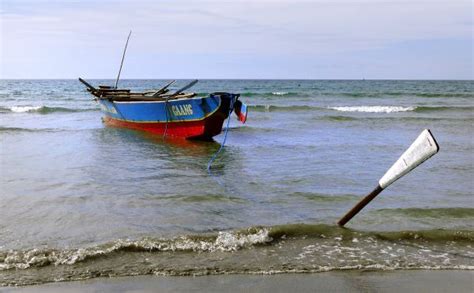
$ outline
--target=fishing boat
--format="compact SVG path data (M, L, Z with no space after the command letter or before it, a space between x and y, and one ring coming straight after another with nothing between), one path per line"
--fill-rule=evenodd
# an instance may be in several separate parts
M95 98L105 116L103 120L106 125L141 130L165 136L179 137L187 139L208 140L221 133L224 120L228 118L233 111L240 122L245 123L247 116L247 106L239 100L240 94L222 92L216 92L202 98L193 93L183 92L198 82L195 80L173 93L169 93L169 88L175 81L170 82L158 90L143 92L133 92L129 89L119 89L115 87L102 85L96 88L80 77L79 80Z
M100 85L96 88L80 77L79 80L95 98L106 117L102 120L108 125L146 131L151 133L189 139L210 140L222 131L223 122L234 112L243 124L247 118L247 106L239 100L240 95L226 92L216 92L202 98L193 93L183 92L199 82L195 80L170 94L169 87L177 81L173 80L158 90L142 92L133 92L129 89L119 89L118 84L129 40L131 35L130 30L125 46L115 86L108 86Z

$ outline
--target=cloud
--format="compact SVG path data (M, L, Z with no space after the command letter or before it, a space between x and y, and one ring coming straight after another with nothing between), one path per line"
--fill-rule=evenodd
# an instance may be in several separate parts
M472 3L468 1L311 1L78 1L4 1L1 13L2 67L9 69L16 63L36 59L49 60L52 54L65 59L89 53L90 58L110 62L118 58L129 29L134 30L129 54L157 55L182 54L195 55L222 54L280 56L303 55L322 55L338 53L356 54L360 50L380 50L405 42L439 39L470 39L472 28Z

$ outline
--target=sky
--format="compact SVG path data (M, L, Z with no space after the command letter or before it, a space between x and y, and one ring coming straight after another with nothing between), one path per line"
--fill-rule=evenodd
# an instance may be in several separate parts
M132 30L121 78L178 79L444 79L474 79L473 67L474 13L472 1L456 0L303 0L205 1L177 0L171 1L133 0L0 0L0 79L43 78L116 78L128 32Z

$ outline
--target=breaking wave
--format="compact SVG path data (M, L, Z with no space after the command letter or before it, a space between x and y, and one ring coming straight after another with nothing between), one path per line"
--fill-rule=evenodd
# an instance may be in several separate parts
M411 107L393 106L341 106L339 107L329 107L329 109L345 112L357 112L378 113L385 113L404 112L413 111L417 108L412 106Z
M353 98L371 98L392 97L409 97L432 98L469 98L474 97L474 94L470 93L456 93L444 92L446 93L439 92L435 92L431 93L427 92L398 92L394 91L390 92L381 92L373 91L371 92L321 92L316 94L316 96L337 96Z
M285 91L261 92L254 92L250 91L248 92L242 92L239 94L243 97L267 97L276 96L313 97L336 97L359 98L381 98L385 97L394 98L414 97L425 98L470 98L474 97L474 94L470 93L451 93L447 92L445 93L437 92L439 93L419 92L379 92L375 91L367 92L341 92L333 91L329 92L321 91L297 92ZM210 93L200 91L199 96L206 96Z
M0 113L7 113L11 112L16 113L34 113L45 114L65 112L65 113L72 112L94 111L98 111L98 108L75 109L62 107L37 106L11 106L9 107L0 107Z
M308 96L308 94L306 93L291 92L283 91L274 91L272 92L240 92L240 96L244 98L260 97L289 96ZM212 93L208 92L198 92L197 95L202 97L207 96Z
M471 246L474 240L474 231L458 230L434 230L377 232L357 231L326 224L289 224L269 227L252 227L243 230L180 236L173 238L144 238L136 240L121 239L94 246L72 249L36 248L24 250L16 250L0 251L0 285L27 285L66 280L86 279L104 276L157 275L195 276L213 274L259 274L323 272L334 270L357 270L366 269L383 270L406 269L453 269L474 270L474 256Z
M284 105L262 104L252 104L248 106L254 111L259 112L275 112L307 111L323 111L332 110L342 112L352 112L375 113L386 113L409 112L414 112L418 113L429 112L452 111L474 111L474 107L466 106L384 106L380 105L372 106L367 105L355 106L335 106L323 107L307 105Z
M6 252L0 252L0 271L11 269L26 269L32 267L40 267L50 265L70 265L90 259L108 256L114 253L123 252L217 252L230 252L255 245L262 244L272 241L267 228L249 228L248 230L233 232L220 232L216 235L200 236L185 236L169 239L156 239L146 238L139 240L117 240L113 242L91 247L68 250L44 249L34 249L23 251L17 251L13 250Z
M18 250L0 251L0 271L12 269L27 269L31 267L41 267L51 265L71 265L88 260L110 256L117 253L138 252L171 252L175 253L184 252L204 253L225 252L235 252L242 249L255 247L261 245L271 245L290 238L298 237L318 239L335 238L338 242L342 239L366 238L374 241L379 240L418 242L422 243L431 242L436 243L456 241L470 243L474 241L474 231L460 230L446 230L440 229L432 230L381 232L365 232L346 229L331 225L321 224L317 225L305 224L290 224L270 227L252 227L241 231L220 232L213 234L181 236L169 239L144 238L139 240L121 239L101 245L83 248L61 250L57 249L46 249L36 248L28 250Z
M263 104L259 104L255 105L249 105L249 109L250 107L253 111L260 112L266 112L287 111L305 111L319 109L324 109L323 108L304 105L293 105L283 106L266 104L262 105Z
M426 112L452 111L473 111L474 107L464 106L338 106L336 107L328 107L328 109L345 112L355 112L378 113L385 113L408 112L415 112L419 113Z

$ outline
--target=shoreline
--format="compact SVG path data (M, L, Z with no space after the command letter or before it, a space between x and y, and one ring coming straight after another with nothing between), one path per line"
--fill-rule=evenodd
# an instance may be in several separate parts
M255 275L236 274L222 275L213 275L194 277L168 276L158 276L150 275L108 278L97 278L79 281L49 283L22 287L6 287L0 288L0 292L88 292L210 292L312 292L316 291L327 292L474 292L474 271L456 270L396 270L394 271L335 271L320 273L295 274Z

